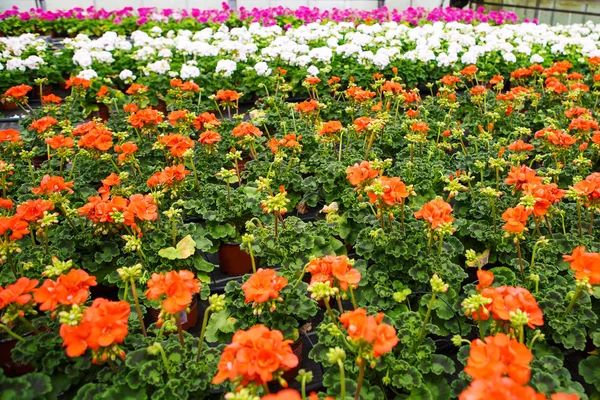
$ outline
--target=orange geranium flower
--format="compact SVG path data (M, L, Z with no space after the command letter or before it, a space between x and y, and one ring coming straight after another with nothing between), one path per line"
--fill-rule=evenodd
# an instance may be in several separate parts
M200 135L198 141L199 142L204 145L213 145L221 141L221 135L215 131L207 130Z
M157 206L154 200L154 198L150 195L135 194L129 197L129 203L123 211L124 223L134 229L137 229L136 221L155 221L158 217Z
M502 333L496 335L486 337L484 341L476 339L471 343L470 354L464 371L473 379L488 379L503 376L508 376L519 384L525 384L529 381L531 369L529 365L533 359L533 355L526 345L519 342Z
M114 148L115 152L119 153L117 159L120 166L128 157L134 154L138 151L138 145L132 142L126 142L120 145L115 145Z
M137 105L133 103L131 103L123 106L124 111L132 114L138 111L138 109L139 109Z
M260 386L273 380L274 376L282 371L288 371L298 365L298 358L291 349L292 340L284 340L282 333L277 330L270 330L262 325L256 325L246 331L240 330L235 333L231 342L223 351L218 367L218 371L212 382L214 384L220 384L226 380L235 381L241 380L241 385L244 386L251 382Z
M12 209L14 205L13 201L10 199L8 199L0 198L0 208L5 209Z
M109 88L106 86L104 84L96 94L97 99L98 98L102 98L109 94Z
M259 268L242 286L245 297L245 303L253 303L254 306L267 302L271 300L276 301L282 301L278 293L287 285L288 281L287 279L278 275L275 270ZM271 311L274 311L275 306L274 303Z
M472 381L469 387L460 394L459 400L506 400L510 399L519 400L546 400L544 395L539 396L533 388L529 386L521 385L508 377L498 377L490 379L477 379Z
M91 86L91 81L83 78L77 77L73 77L65 81L65 88L68 89L72 87L72 86L79 89L85 89Z
M155 110L150 108L146 108L138 111L130 116L127 121L135 128L142 128L151 126L155 126L162 122L163 118L161 113Z
M211 129L218 127L220 124L220 122L214 114L209 112L205 112L200 115L194 119L193 123L194 127L198 130Z
M516 152L526 151L530 151L534 150L534 146L528 143L526 143L522 140L518 140L511 143L507 146L508 150L510 150Z
M344 255L340 256L328 255L324 257L312 259L306 266L306 271L312 275L310 285L312 285L317 282L328 282L331 287L336 287L346 292L351 287L356 288L361 279L361 274L357 269L353 268L353 264L348 257Z
M382 85L381 90L383 92L388 92L396 94L400 94L404 91L401 84L399 82L391 81L387 81Z
M490 81L491 86L492 85L496 85L502 82L503 82L504 78L502 75L494 75Z
M200 284L199 280L195 279L193 273L186 270L180 271L171 271L159 274L153 273L151 279L147 282L148 289L146 292L146 297L153 300L158 300L165 296L162 302L162 307L164 311L170 314L175 314L188 308L193 299L192 294L200 292Z
M478 270L477 273L477 277L479 282L477 286L476 287L477 291L481 291L486 288L491 286L494 280L494 275L492 272L483 270Z
M111 353L122 358L125 356L124 352L118 348L118 344L122 343L128 333L128 319L130 312L130 306L128 302L124 301L110 301L103 298L97 298L88 309L87 308L79 325L75 326L71 326L66 324L61 325L60 334L63 339L63 347L66 347L66 352L69 357L77 357L85 353L87 348L94 350L93 363L99 363L106 360ZM111 348L106 351L98 352L102 348Z
M600 254L592 252L585 252L585 246L579 246L574 249L571 255L563 255L564 260L570 263L570 267L575 273L575 278L578 280L588 279L591 285L595 285L600 284Z
M478 85L471 88L470 92L471 96L478 96L483 95L487 93L487 89L484 86Z
M337 133L341 131L342 127L342 125L340 121L330 121L323 124L318 132L319 136L330 136Z
M358 308L352 311L346 312L338 318L342 324L343 328L347 329L348 335L352 341L356 341L360 344L365 343L373 346L373 357L378 358L382 355L392 350L397 345L398 340L395 328L382 322L384 317L384 313L378 313L375 317L367 315L366 309Z
M505 184L510 185L514 185L516 190L521 190L522 186L525 184L541 183L541 179L534 170L524 165L518 167L512 166L507 178L504 180Z
M14 303L21 306L25 305L32 300L32 295L35 291L39 281L30 279L25 277L21 277L13 284L7 286L3 289L0 288L0 310L9 304Z
M305 78L305 82L309 84L310 85L316 85L321 82L321 78L320 80L319 78L314 76L310 76ZM279 70L281 71L279 72L284 71L287 73L287 71L283 70ZM281 74L284 75L286 74Z
M481 291L482 296L492 299L491 303L485 306L487 312L483 313L474 313L473 318L478 319L480 314L483 321L491 314L494 320L510 321L511 313L519 310L526 313L528 320L527 324L531 329L535 329L535 326L540 326L544 325L543 314L536 300L527 289L520 287L503 286L494 288L490 287L486 288Z
M172 126L174 126L180 121L186 122L185 121L188 115L188 110L175 110L170 113L167 117L168 120Z
M366 117L360 117L356 119L355 120L353 125L357 133L361 132L370 128L376 120L365 116Z
M294 107L295 111L306 114L314 112L319 110L319 103L315 100L307 100L298 104Z
M533 212L536 217L538 217L546 215L548 210L552 204L559 202L566 194L565 190L559 189L555 183L545 185L540 183L541 184L526 184L524 187L526 193L534 197L536 201L534 205Z
M363 186L367 184L379 174L379 171L372 169L370 162L366 161L362 161L359 165L357 162L354 166L347 167L346 172L347 178L352 186Z
M128 200L119 196L114 196L109 199L109 193L104 193L103 197L93 196L88 198L88 203L78 209L79 214L96 223L113 223L114 221L112 216L114 212L122 212L128 204Z
M59 122L54 117L48 116L46 116L34 121L31 124L29 128L30 130L34 130L38 132L38 133L42 133L46 132L49 128L57 124Z
M16 214L24 220L31 222L36 221L42 217L43 217L45 211L53 210L54 208L52 201L48 200L37 199L35 200L29 200L17 206L16 210Z
M59 304L64 305L76 305L84 303L87 299L89 295L89 287L97 285L95 277L80 269L72 269L66 274L60 275L56 281L47 279L39 289L34 293L34 300L40 304L40 310L45 311L49 310L54 311Z
M232 130L233 137L239 138L243 137L254 136L259 137L263 135L262 131L251 123L249 122L242 122Z
M78 146L82 148L93 149L100 151L104 151L108 150L112 147L113 143L112 138L112 133L108 130L102 125L98 125L91 129L79 139Z
M461 80L461 79L455 76L451 75L447 75L442 78L442 79L438 80L445 85L448 86L453 86L462 81Z
M168 185L172 185L174 183L182 181L186 176L190 174L190 171L186 170L184 164L179 164L173 166L167 167L162 171L155 173L147 182L149 187L153 187L160 183Z
M301 400L302 398L300 394L296 390L292 389L284 389L275 394L268 394L262 397L261 400ZM564 399L567 400L569 399ZM573 399L576 400L578 399Z
M137 84L133 83L126 91L126 94L132 95L139 94L147 93L148 91L148 87L142 84Z
M5 91L4 96L5 97L12 100L17 100L25 98L28 92L32 90L32 87L28 85L22 84L20 85L14 86Z
M407 186L397 177L389 178L382 175L378 180L383 190L382 199L387 205L391 206L402 203L410 194L407 189ZM378 201L379 196L369 190L367 193L369 197L371 205L372 204Z
M180 158L184 156L184 154L194 146L194 141L188 137L186 137L180 134L172 134L160 137L159 143L165 146L169 149L172 156Z
M450 204L449 204L439 197L423 205L421 209L414 214L417 219L425 219L430 225L430 229L434 230L446 224L450 224L454 221L454 217L450 215L453 210Z
M588 118L575 118L570 122L568 130L578 130L583 131L594 130L598 130L599 128L598 123L596 120Z
M10 240L17 240L22 239L24 235L29 234L28 221L23 220L20 215L15 215L11 217L0 217L0 235L4 235L7 231L11 231ZM12 200L11 205L12 207Z
M474 65L469 65L460 71L460 74L464 76L472 76L474 75L478 72L478 68Z
M502 218L506 223L502 228L508 232L519 234L523 232L529 215L532 213L532 209L527 209L522 205L520 204L513 208L509 208L502 214Z
M46 138L45 141L52 149L56 150L63 147L70 148L74 147L74 141L72 137L61 135L57 135L49 138Z
M429 127L427 123L425 122L416 122L411 125L411 131L416 132L426 133L429 129Z
M11 128L4 130L0 130L0 143L10 142L12 143L16 143L22 140L22 139L18 130Z
M42 103L47 104L58 104L62 102L62 99L58 96L51 93L51 94L44 96L42 96Z
M73 181L65 182L63 177L59 176L51 176L47 174L42 178L39 188L31 188L33 193L39 195L44 194L48 195L52 193L58 193L62 191L66 191L70 194L74 193L72 189L74 182Z
M218 90L215 96L215 100L216 100L223 104L224 103L234 103L240 99L240 94L237 92L233 90Z

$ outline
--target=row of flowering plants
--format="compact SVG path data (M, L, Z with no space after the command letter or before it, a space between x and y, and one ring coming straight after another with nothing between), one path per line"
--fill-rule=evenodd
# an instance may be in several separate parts
M48 45L37 34L27 33L0 39L0 91L21 83L37 86L36 79L46 79L45 85L63 85L73 74L85 79L100 78L123 91L134 82L148 86L152 105L165 101L170 79L192 80L205 91L197 99L198 103L211 103L209 96L221 88L244 92L243 102L251 101L254 94L260 96L277 91L275 76L279 67L288 71L287 82L293 89L294 97L305 95L301 83L306 75L338 76L347 80L352 76L356 83L364 87L369 84L372 73L381 73L390 76L395 66L406 85L424 87L431 81L473 64L485 71L487 80L498 73L507 76L517 68L525 68L535 63L548 67L557 59L568 60L579 70L587 71L586 58L600 55L596 38L600 30L599 26L590 22L577 25L552 26L529 23L509 24L450 22L440 21L414 26L392 19L375 22L341 22L326 20L287 28L258 22L230 26L223 24L191 27L155 25L147 29L137 29L137 24L123 31L104 29L99 37L82 34ZM326 90L325 79L317 87Z
M441 7L430 10L422 7L410 8L401 11L384 7L372 10L344 9L322 10L317 7L301 7L294 9L281 6L276 7L247 9L242 7L236 12L224 1L220 9L158 9L151 7L138 8L128 7L118 10L97 9L93 7L54 11L39 9L20 10L16 5L0 14L1 25L0 32L7 36L25 32L45 34L51 34L55 36L73 35L81 33L99 36L102 32L110 30L125 34L137 28L148 29L157 26L168 29L179 29L183 28L197 30L213 25L225 24L232 27L258 22L267 26L278 25L284 28L328 20L338 22L377 22L394 21L415 25L426 24L437 21L452 22L505 24L518 22L516 14L502 10L486 12L484 8L462 10L449 7Z
M0 330L9 350L1 387L23 398L176 398L279 399L483 398L590 399L599 393L597 292L600 276L598 209L600 195L598 103L600 58L580 54L576 64L562 57L530 63L496 76L474 63L416 89L401 79L399 67L361 77L312 69L300 79L282 67L274 68L259 91L244 87L212 91L189 77L165 78L164 88L133 79L120 89L104 77L70 76L63 96L43 93L44 81L33 87L23 83L9 88L3 96L26 113L19 129L0 130L0 240ZM322 386L310 394L316 372L305 368L310 361L323 367ZM90 100L105 107L105 112L88 119ZM218 287L216 269L237 277ZM165 98L162 110L151 105L156 91ZM241 107L242 98L258 95L250 109ZM30 107L33 91L38 91L42 107Z

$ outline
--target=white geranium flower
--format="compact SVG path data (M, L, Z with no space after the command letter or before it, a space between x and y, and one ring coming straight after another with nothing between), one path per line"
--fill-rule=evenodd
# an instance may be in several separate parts
M266 62L258 62L254 67L254 69L259 76L269 76L272 72L272 68L271 70Z
M89 80L91 80L98 77L97 73L94 70L90 69L85 69L87 70L82 70L77 76L77 77Z
M219 60L216 67L216 71L217 73L221 73L226 77L230 77L236 69L238 64L234 61L230 60Z
M307 73L312 76L315 76L319 74L319 70L316 66L312 65L307 69Z
M186 80L197 77L200 75L200 71L198 67L192 65L184 64L181 69L180 74L181 79Z
M542 63L544 62L544 58L538 54L535 54L530 57L530 63Z

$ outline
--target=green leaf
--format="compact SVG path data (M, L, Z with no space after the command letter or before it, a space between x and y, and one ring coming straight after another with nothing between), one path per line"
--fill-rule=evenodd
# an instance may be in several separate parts
M196 255L193 259L196 270L204 272L211 272L215 269L215 265L205 260L202 256L198 255Z
M172 260L179 259L186 259L195 253L196 243L189 234L177 243L177 248L170 247L160 250L158 254L162 257Z
M600 357L595 356L591 356L584 360L579 364L579 374L584 378L587 383L592 384L596 387L596 389L600 390Z
M210 318L209 322L207 326L205 337L208 343L212 343L221 340L222 333L228 334L235 332L236 319L230 316L231 312L227 309L223 311L218 313L213 313Z
M455 372L455 368L454 363L449 357L439 354L434 354L431 359L431 370L434 374L439 375L443 373L452 374Z

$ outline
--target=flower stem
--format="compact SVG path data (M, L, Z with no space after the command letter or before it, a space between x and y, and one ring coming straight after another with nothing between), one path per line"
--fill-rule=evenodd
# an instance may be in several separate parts
M3 324L0 324L0 329L4 330L8 335L19 341L23 341L24 339L24 338L15 333L7 326Z
M195 165L193 159L193 157L190 157L190 161L192 168L194 176L195 182L196 187L198 191L200 191L200 187L197 173Z
M582 239L583 234L582 231L582 227L581 208L580 200L581 199L577 198L577 206L578 222L578 226L580 239Z
M574 306L581 294L583 289L583 287L578 287L575 293L564 314L566 316Z
M20 316L18 317L21 322L30 329L36 334L38 334L40 333L38 329L29 321L23 316Z
M364 378L365 363L364 359L359 368L359 374L357 382L357 387L355 395L355 400L359 400L360 398L360 393L362 386Z
M324 299L324 301L328 314L330 317L333 323L336 327L338 327L337 320L336 320L329 303L330 299L329 297L328 297Z
M545 215L544 218L544 220L546 224L550 238L553 239L553 235L551 225L551 223L547 215Z
M519 263L522 281L523 282L525 282L524 267L523 267L521 250L520 243L519 239L517 237L515 243L517 248L517 252Z
M342 360L338 359L337 363L339 367L340 371L340 385L341 389L340 396L342 400L345 400L346 396L345 395L346 391L345 378L345 371L344 366Z
M145 326L143 319L143 317L139 303L139 300L137 294L135 283L133 277L130 277L131 288L135 304L137 314L138 314L139 319L143 335L147 337L147 334Z
M417 348L419 346L425 335L426 325L428 324L434 304L435 304L436 297L436 293L434 291L431 298L429 302L428 307L423 323L416 341L414 343L411 350L412 354Z
M199 341L197 355L197 362L200 362L201 351L203 346L204 338L207 326L208 320L209 315L212 310L212 306L208 306L205 311L202 324L201 331L199 338Z
M252 267L253 273L256 273L256 264L251 243L249 241L248 246L249 252L251 260Z
M178 330L178 334L181 347L183 348L184 346L184 340L182 331L182 327L181 320L179 312L178 312L176 313L175 314L176 322Z
M351 297L352 304L354 309L356 309L358 308L353 289L351 285L349 285L349 290Z
M168 375L169 375L170 365L169 361L163 348L160 344L156 347L158 347L161 355L161 357Z

